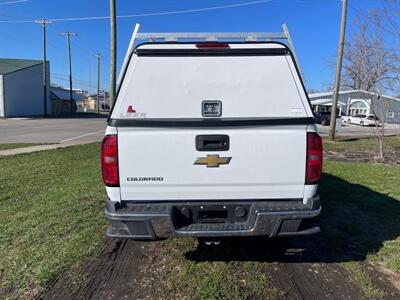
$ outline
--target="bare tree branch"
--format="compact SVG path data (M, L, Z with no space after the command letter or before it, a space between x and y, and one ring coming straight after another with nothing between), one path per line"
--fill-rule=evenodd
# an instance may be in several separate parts
M379 118L380 122L376 124L376 130L378 142L378 159L383 162L385 154L384 150L385 120L387 108L387 103L382 96L384 92L388 92L392 94L399 86L398 76L400 69L398 50L387 46L382 32L386 31L382 20L386 15L386 9L382 10L371 10L365 17L356 19L356 30L351 36L345 47L344 57L342 87L347 87L356 90L363 90L374 93L372 97L369 93L367 101L370 103L372 112ZM397 27L395 32L399 33L398 37L400 38L400 31ZM390 26L395 26L395 22L390 22Z

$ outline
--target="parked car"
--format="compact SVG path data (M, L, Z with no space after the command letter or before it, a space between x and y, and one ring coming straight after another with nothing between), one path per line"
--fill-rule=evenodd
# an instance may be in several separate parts
M301 236L318 233L320 228L314 219L321 211L317 188L321 175L323 158L322 141L317 132L312 110L294 58L289 48L281 43L269 42L263 43L239 42L231 43L206 42L196 43L153 43L140 44L134 50L127 65L116 101L110 116L101 151L102 173L108 197L105 214L112 223L107 232L109 237L157 240L172 237L196 237L215 238L229 236Z
M315 117L315 122L324 126L326 126L330 125L331 117L331 112L316 112L314 113ZM339 118L339 115L336 117Z
M320 124L324 126L326 126L330 124L331 117L331 113L329 112L315 112L314 115L315 115L315 119L316 123Z
M348 116L347 119L348 123L352 124L356 124L364 127L365 126L381 126L380 121L375 115L371 114L367 115L363 114L359 114L352 116Z

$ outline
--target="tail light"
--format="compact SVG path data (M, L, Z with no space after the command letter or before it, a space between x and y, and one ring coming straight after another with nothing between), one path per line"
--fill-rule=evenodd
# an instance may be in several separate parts
M118 152L117 139L117 135L108 135L104 137L102 142L101 153L101 160L102 174L103 180L106 186L115 187L119 187L119 181L118 158Z
M229 43L217 42L201 42L196 44L196 47L200 49L205 48L230 48Z
M310 185L315 184L320 180L322 174L323 158L323 146L321 137L316 133L312 132L307 134L307 151L306 174L306 184Z

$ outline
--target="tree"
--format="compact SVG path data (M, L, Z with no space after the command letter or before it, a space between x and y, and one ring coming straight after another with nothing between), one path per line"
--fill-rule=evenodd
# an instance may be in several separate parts
M350 41L346 43L344 57L342 87L371 92L370 102L372 111L380 120L381 126L376 125L376 130L379 148L379 152L378 160L384 161L384 143L386 108L387 103L382 96L385 91L392 94L398 88L399 56L396 50L388 47L383 35L384 27L382 20L384 13L378 10L372 10L363 18L356 19L356 30L351 36Z
M381 0L382 7L380 10L383 17L385 21L382 25L382 30L387 34L398 39L400 38L400 27L399 18L398 18L400 14L400 1L396 0Z
M360 19L356 20L356 30L351 36L350 41L346 43L344 57L342 86L357 90L373 91L379 86L385 89L393 89L393 79L397 78L397 73L399 70L399 57L395 49L388 48L384 39L383 40L381 25L381 15L376 11L372 11L368 14L368 18Z

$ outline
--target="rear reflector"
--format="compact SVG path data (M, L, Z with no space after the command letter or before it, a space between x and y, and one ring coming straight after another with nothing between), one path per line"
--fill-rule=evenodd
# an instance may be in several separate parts
M203 43L198 43L197 42L196 47L201 49L202 48L230 48L229 44L228 43L214 42L201 42Z
M136 113L136 110L132 107L134 106L129 105L131 106L128 106L127 112L130 113Z
M307 151L306 174L306 184L308 185L317 184L320 179L322 174L323 158L323 146L321 137L316 133L312 132L307 134Z
M102 174L103 180L106 186L115 187L119 187L118 155L117 135L108 135L104 137L102 142L101 155L101 160Z

